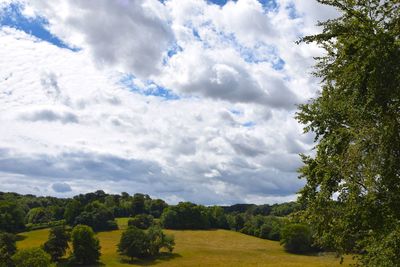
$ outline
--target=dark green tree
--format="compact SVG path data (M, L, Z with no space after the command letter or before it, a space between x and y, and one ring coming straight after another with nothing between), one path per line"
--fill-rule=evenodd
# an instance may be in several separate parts
M68 242L70 239L70 234L67 230L65 226L57 226L50 229L49 236L48 240L44 243L43 248L51 257L53 261L57 261L65 255L66 251L69 247Z
M76 200L71 200L67 205L65 209L64 216L65 219L68 224L73 225L77 216L81 213L82 209L81 204L80 202Z
M72 253L73 259L72 259L75 263L82 264L92 264L97 263L101 255L100 250L100 246L98 238L95 235L93 231L89 226L83 225L78 225L73 228L71 235L72 239Z
M37 224L42 223L46 223L52 220L52 215L51 211L45 208L41 207L37 207L37 208L30 209L26 216L27 220L26 218L27 223Z
M118 245L118 254L123 255L130 257L132 262L134 257L139 258L145 257L149 255L149 240L144 230L131 226L126 230L122 233L120 241Z
M43 249L39 248L28 248L30 249L26 249L18 250L18 251L12 258L14 262L16 267L49 267L51 264L51 258Z
M128 220L128 226L134 226L140 229L146 229L150 227L153 223L154 219L153 220L153 216L145 214L141 214L137 215L133 218Z
M25 213L17 203L9 201L4 201L0 200L0 231L11 232L17 232L23 230L25 226L24 221Z
M303 218L314 228L316 240L320 245L334 249L341 253L362 251L360 262L368 266L399 266L400 250L386 247L385 244L399 244L400 204L400 23L399 0L319 0L318 2L335 7L342 14L339 18L320 23L323 28L322 33L306 37L301 41L316 43L326 51L325 55L317 59L316 75L322 79L322 91L318 96L307 104L301 105L297 117L300 122L306 125L305 131L315 133L316 156L303 156L304 166L301 170L301 176L307 180L306 186L302 189L300 200L306 209L303 213Z
M12 256L16 253L17 250L16 245L16 240L15 235L9 233L1 232L0 233L0 267L10 267L14 266L14 264L12 260Z
M282 230L281 245L282 243L286 251L294 253L306 253L312 251L312 241L311 232L309 228L305 225L299 224L287 224Z

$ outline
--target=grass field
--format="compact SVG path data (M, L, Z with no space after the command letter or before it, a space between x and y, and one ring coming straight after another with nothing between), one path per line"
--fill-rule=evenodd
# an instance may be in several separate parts
M143 261L138 261L133 264L128 264L116 252L116 246L119 240L122 230L98 233L102 250L101 263L106 266L151 266L149 265L162 266L289 266L320 267L348 266L349 262L345 261L341 266L338 259L331 255L317 256L311 256L297 255L286 253L279 244L279 242L270 241L261 239L231 231L221 230L199 231L177 231L167 230L166 232L175 236L176 247L172 255L162 255L159 259ZM24 239L17 243L18 248L23 248L39 246L47 240L48 234L48 229L43 229L20 234ZM118 219L118 223L121 229L126 228L127 219Z

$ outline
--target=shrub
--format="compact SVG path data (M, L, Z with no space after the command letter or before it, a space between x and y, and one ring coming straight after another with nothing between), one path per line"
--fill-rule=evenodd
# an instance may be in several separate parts
M92 264L98 261L101 254L100 251L100 247L99 240L95 236L94 232L89 226L83 225L78 225L73 228L71 236L72 237L73 261L80 264Z
M16 239L14 235L9 233L0 233L0 267L8 267L13 266L12 256L16 253Z
M153 216L145 214L140 214L138 215L137 215L133 218L128 220L128 226L134 226L140 229L148 229L153 223Z
M65 255L66 251L69 247L68 242L70 239L70 235L65 226L58 226L50 229L49 236L48 240L44 244L43 248L51 257L53 261L57 261L58 260Z
M51 259L50 255L46 253L43 249L39 248L30 248L28 249L23 249L18 251L12 258L12 259L17 267L47 267L51 265Z
M312 247L311 248L312 243L311 232L309 228L305 225L299 224L289 224L284 227L282 231L281 244L283 244L286 251L294 253L306 253L311 251Z

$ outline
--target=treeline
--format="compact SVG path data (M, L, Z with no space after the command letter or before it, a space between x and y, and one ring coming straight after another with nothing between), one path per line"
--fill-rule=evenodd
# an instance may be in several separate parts
M108 194L101 190L90 193L77 195L72 198L38 197L31 195L22 195L15 193L0 193L0 231L12 232L14 233L22 231L61 225L65 223L72 226L81 224L90 226L95 231L112 230L118 228L114 220L118 217L134 217L141 214L146 214L161 221L163 227L174 229L206 229L215 228L240 230L244 227L244 223L250 221L255 216L272 216L283 217L300 209L299 205L295 202L270 205L238 204L230 206L214 206L208 207L187 202L183 202L176 205L168 205L163 199L152 199L149 195L139 193L132 195L124 192L120 194ZM243 232L251 234L250 225Z

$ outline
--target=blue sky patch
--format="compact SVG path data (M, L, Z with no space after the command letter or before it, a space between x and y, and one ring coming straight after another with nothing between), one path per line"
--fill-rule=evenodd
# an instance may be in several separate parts
M145 86L145 88L141 88L136 84L135 83L135 76L128 74L123 76L121 80L120 79L121 84L129 88L130 91L141 94L141 95L150 96L154 96L162 98L166 100L177 100L181 98L178 95L174 93L170 90L166 88L160 86L151 81L146 81Z
M256 123L252 121L248 121L250 122L246 122L242 124L243 127L250 128L256 126Z
M50 33L46 27L48 25L48 21L44 17L39 17L29 18L24 16L21 11L22 7L20 4L12 3L1 10L0 23L0 27L6 26L20 30L35 37L39 39L50 43L56 46L61 48L65 48L74 51L79 51L80 49L72 47L66 44L61 40L57 37Z

